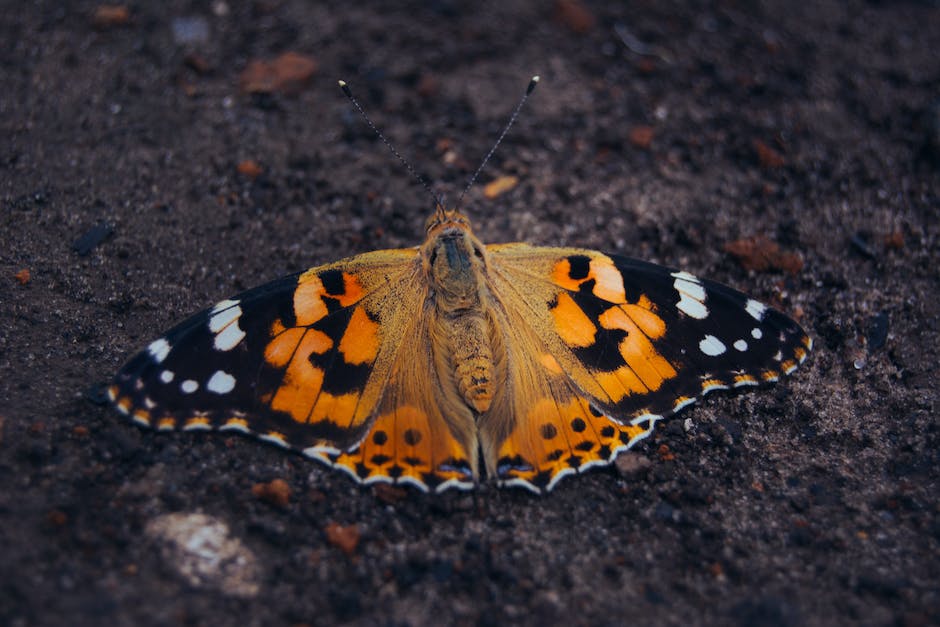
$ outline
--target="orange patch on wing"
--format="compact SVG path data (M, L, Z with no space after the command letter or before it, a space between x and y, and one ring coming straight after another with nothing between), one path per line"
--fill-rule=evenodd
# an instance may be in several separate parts
M637 301L634 305L653 312L657 309L655 305L645 294L641 294Z
M622 275L609 257L598 257L591 260L588 279L593 278L596 282L592 291L595 296L612 303L624 303L626 299Z
M623 366L614 371L608 372L598 372L593 374L594 378L611 400L615 403L619 402L631 394L641 394L649 392L649 389L637 375L628 366Z
M364 290L357 276L344 272L342 276L344 281L344 294L330 294L330 296L336 298L342 307L346 307L356 303L364 296Z
M649 339L654 340L661 338L666 333L666 325L662 318L661 318L649 309L637 304L626 304L619 307L629 318Z
M298 328L294 327L279 334L265 347L265 359L268 363L277 368L283 368L299 354L303 354L306 358L312 353L323 354L332 347L332 340L323 332L313 329Z
M563 372L558 362L551 354L543 353L540 357L540 362L550 373L558 375Z
M523 479L539 489L547 489L562 475L591 465L607 463L614 456L614 452L633 442L647 431L639 426L618 424L605 415L595 415L586 398L572 397L569 401L559 403L552 399L541 399L529 410L513 432L500 446L497 465L500 480Z
M567 290L578 291L583 283L590 280L595 282L592 292L597 297L612 303L624 303L626 298L622 275L608 256L597 256L590 260L587 276L580 279L571 278L571 262L566 258L558 261L553 268L551 277L554 284Z
M294 293L294 312L297 326L309 326L326 316L328 312L327 307L323 300L325 289L318 275L312 271L308 271L299 278L298 285Z
M613 307L602 314L598 320L605 329L620 329L627 332L627 337L619 344L619 350L627 365L649 390L654 391L658 390L665 380L675 377L677 373L673 366L655 348L649 338L650 333L659 333L658 337L665 333L665 325L657 316L641 308L634 307L633 311L639 314L644 330L637 324L632 316L628 315L624 307Z
M565 258L556 263L553 268L551 277L554 284L565 289L572 291L578 291L580 284L583 280L578 280L570 278L571 266L569 259Z
M341 395L334 395L324 392L320 392L308 421L314 423L326 420L347 428L354 426L353 420L360 396L358 393L353 393Z
M564 342L571 346L586 347L594 344L597 330L595 325L567 293L559 293L556 304L551 310L555 323L555 329Z
M287 330L280 317L274 321L271 327L269 332L271 337L275 337L281 333Z
M390 480L411 482L426 486L429 476L441 482L451 480L467 482L472 480L471 470L464 450L454 438L442 420L431 421L426 413L414 406L405 405L379 416L357 449L340 455L335 463L344 466L363 481Z
M379 344L379 326L376 322L372 321L364 309L360 306L354 310L346 330L339 344L339 350L347 363L357 365L371 363L377 355Z
M270 402L272 409L288 413L296 422L307 422L322 387L324 372L310 363L309 356L314 353L322 354L332 346L332 340L321 332L311 329L290 329L273 340L266 349L265 356L269 363L282 367L286 362L287 368L281 385Z

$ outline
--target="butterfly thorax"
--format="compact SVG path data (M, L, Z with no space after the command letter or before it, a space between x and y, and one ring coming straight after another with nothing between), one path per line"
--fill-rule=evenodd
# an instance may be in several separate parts
M439 212L429 220L427 240L421 248L422 264L430 286L428 306L434 311L430 329L435 360L441 377L453 378L452 382L463 401L479 415L489 409L492 397L496 355L494 351L494 328L489 309L493 301L486 284L486 249L473 234L467 219L457 212Z

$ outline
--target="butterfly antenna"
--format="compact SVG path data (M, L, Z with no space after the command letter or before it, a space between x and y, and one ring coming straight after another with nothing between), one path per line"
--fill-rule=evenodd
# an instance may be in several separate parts
M436 195L427 182L395 148L376 126L365 112L353 95L347 83L343 80L339 80L338 83L345 96L347 97L370 128L386 146L396 158L400 161L415 180L421 184L434 200L437 213L443 212L443 204L444 200L443 196Z
M527 100L538 84L540 77L537 75L532 77L524 94L516 106L509 120L503 129L497 140L469 180L467 185L458 199L456 206L459 209L462 200L464 196L473 186L478 176L497 149L503 139L517 118L522 108Z

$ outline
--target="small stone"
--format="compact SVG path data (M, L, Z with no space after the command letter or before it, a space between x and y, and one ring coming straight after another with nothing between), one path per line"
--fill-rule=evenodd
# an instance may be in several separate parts
M649 149L655 135L655 131L652 126L642 125L638 125L630 129L628 136L628 138L631 144L636 147L644 150Z
M130 19L130 12L127 6L121 5L100 5L96 7L92 16L92 22L95 27L101 29L124 25L128 23Z
M580 34L584 34L590 31L596 25L596 18L589 8L579 0L556 0L554 8L555 21L565 26L575 33Z
M330 522L327 526L325 530L328 542L342 551L348 556L352 556L357 548L361 535L357 525L344 526L334 522Z
M114 226L106 222L100 222L84 232L72 245L72 250L80 256L87 256L96 248L114 233Z
M795 276L803 267L803 260L798 254L785 251L775 242L763 235L759 235L730 242L723 246L724 251L734 256L740 265L747 270L762 272L770 270L783 271Z
M237 166L238 173L250 179L256 179L263 171L260 165L254 160L248 159L240 162Z
M290 496L290 488L287 482L281 478L277 478L268 483L259 483L252 486L252 493L255 497L272 505L284 508L288 507Z
M770 169L774 169L782 167L785 163L784 157L778 152L761 140L755 140L753 143L760 165L765 168Z
M199 513L177 512L160 516L150 521L145 528L145 534L159 545L161 556L165 563L190 585L196 588L214 588L229 596L248 598L256 596L259 591L260 570L256 556L236 538L231 537L228 525L221 520Z
M66 525L68 521L68 516L62 510L54 509L47 512L46 517L46 522L52 527L60 528Z
M646 470L652 465L650 460L646 457L638 453L630 451L626 451L617 457L614 464L618 471L625 476L629 476L638 474Z
M14 277L18 283L22 286L26 285L30 282L31 278L31 274L29 268L24 268L15 273Z
M318 70L318 64L313 58L293 52L288 52L281 55L272 61L262 60L252 60L240 76L240 88L247 93L259 94L279 92L286 94L295 94L300 92Z
M884 238L884 244L887 249L894 250L900 250L904 248L905 243L904 236L902 231L897 230L887 234Z
M394 505L407 498L408 494L407 490L400 486L393 485L388 483L376 483L373 489L373 493L376 498L389 505Z
M204 43L209 40L209 22L203 17L199 16L175 17L171 22L171 26L174 42L180 45L191 45Z
M658 449L657 452L660 457L661 461L671 461L675 460L675 455L671 451L667 444L661 444Z

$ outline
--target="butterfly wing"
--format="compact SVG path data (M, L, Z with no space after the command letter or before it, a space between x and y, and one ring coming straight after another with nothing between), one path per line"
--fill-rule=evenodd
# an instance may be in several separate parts
M789 318L727 286L642 261L579 249L545 248L512 244L489 247L491 288L505 317L507 359L512 362L508 393L495 401L481 438L489 472L503 483L522 485L538 491L549 489L564 475L601 463L610 463L617 454L648 435L657 421L674 413L711 391L770 382L793 371L805 358L812 343L800 326Z
M121 369L107 391L115 407L139 424L161 430L227 430L246 433L341 468L362 481L398 481L419 484L431 464L443 465L440 482L464 484L473 471L450 433L427 424L438 417L426 399L434 399L433 381L409 371L416 365L403 363L401 344L414 336L427 289L418 278L419 264L415 248L369 253L306 271L248 291L189 318L153 342Z

